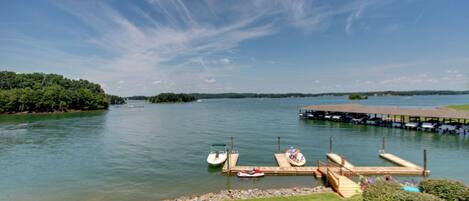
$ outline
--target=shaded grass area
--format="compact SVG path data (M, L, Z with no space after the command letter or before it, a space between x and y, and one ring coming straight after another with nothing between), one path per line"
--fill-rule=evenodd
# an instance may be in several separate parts
M354 196L350 198L346 199L343 198L334 193L314 193L314 194L302 196L298 196L280 197L260 198L254 199L245 199L241 201L359 201L363 200L361 196L359 195Z
M462 105L451 105L445 107L447 108L456 110L469 111L469 104L466 104Z

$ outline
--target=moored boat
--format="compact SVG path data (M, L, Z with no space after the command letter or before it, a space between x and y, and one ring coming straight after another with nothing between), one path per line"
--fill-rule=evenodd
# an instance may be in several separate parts
M247 178L252 178L263 177L265 175L263 171L262 170L258 168L254 168L253 170L245 171L238 172L237 175L238 177Z
M226 144L212 144L210 152L207 158L207 163L209 163L211 165L215 166L223 164L226 160L227 159L227 155Z
M304 156L300 151L300 150L296 148L290 147L290 149L287 149L285 153L285 155L289 163L294 166L304 166L306 162L306 160Z

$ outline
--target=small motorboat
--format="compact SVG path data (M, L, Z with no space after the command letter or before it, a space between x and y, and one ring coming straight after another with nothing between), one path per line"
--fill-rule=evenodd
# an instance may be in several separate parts
M306 162L306 160L304 156L300 151L300 150L296 148L290 147L290 149L287 149L285 153L287 159L290 164L294 166L304 166Z
M242 171L237 173L237 176L243 178L252 178L263 177L265 175L263 171L262 171L258 168L254 168L253 170L247 171Z
M222 164L226 161L227 157L227 153L226 144L212 144L210 152L207 158L207 163L211 164L209 165L217 166Z

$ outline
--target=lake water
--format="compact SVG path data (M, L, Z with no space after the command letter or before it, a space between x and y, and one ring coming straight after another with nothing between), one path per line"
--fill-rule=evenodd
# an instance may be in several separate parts
M310 176L268 177L256 180L245 180L234 177L222 176L219 169L208 168L205 160L211 143L228 143L230 135L234 137L236 146L240 154L240 165L275 165L276 137L282 136L282 150L291 145L299 146L312 166L316 160L326 160L325 154L328 150L328 138L334 136L334 151L345 156L355 165L394 165L377 157L383 135L387 137L387 151L422 165L422 150L427 148L429 168L432 172L431 177L459 179L469 184L469 137L447 136L422 132L320 121L299 120L297 114L301 106L329 103L348 103L347 97L318 97L313 98L259 99L217 99L185 104L145 104L144 108L111 107L109 111L48 115L0 116L0 200L68 201L79 200L158 200L186 195L217 191L228 188L266 188L300 186L313 186L321 183ZM469 103L469 96L414 96L410 97L372 97L359 103L373 105L388 105L430 107L444 105Z

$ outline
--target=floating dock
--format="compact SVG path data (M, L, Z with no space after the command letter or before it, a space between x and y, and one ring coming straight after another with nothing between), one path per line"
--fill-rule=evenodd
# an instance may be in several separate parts
M313 175L318 178L322 177L326 177L328 182L338 194L344 197L350 197L356 194L360 193L360 185L346 176L355 177L361 175L392 175L415 176L424 176L429 175L430 171L390 153L384 153L384 151L379 154L380 157L399 166L396 167L363 167L355 166L343 157L335 153L330 153L326 154L328 160L332 162L333 165L323 163L319 161L317 162L318 166L312 166L296 167L291 165L288 161L284 153L275 153L274 157L277 162L277 166L241 166L237 165L239 157L239 153L232 153L228 155L228 159L223 166L223 172L226 174L236 174L237 172L248 171L257 168L261 169L266 175Z
M355 168L354 167L354 165L353 165L342 157L335 153L328 153L327 156L328 159L337 164L339 164L346 168L351 169Z
M359 175L391 175L414 176L419 176L430 173L430 171L423 168L392 154L387 153L385 154L380 154L381 157L400 166L397 167L382 167L368 166L362 167L353 165L341 156L335 153L328 153L327 156L330 161L339 165ZM230 162L226 161L223 167L223 172L228 174L251 170L254 168L260 168L267 175L313 175L317 177L321 177L326 173L320 171L317 166L310 166L296 167L289 164L285 155L282 153L273 154L277 162L277 166L240 166L237 164L239 157L239 153L234 154L230 154L228 158ZM341 168L337 167L338 171Z
M274 154L277 162L278 166L238 166L237 163L239 156L238 152L235 154L230 154L229 158L231 162L225 162L225 165L223 167L223 173L235 173L243 171L248 171L254 168L259 168L267 175L314 175L317 170L317 167L292 167L286 158L285 154ZM230 163L230 165L227 164Z

